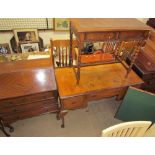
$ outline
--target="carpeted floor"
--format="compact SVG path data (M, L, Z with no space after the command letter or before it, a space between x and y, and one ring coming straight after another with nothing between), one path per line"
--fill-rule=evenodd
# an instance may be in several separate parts
M20 137L41 137L39 136L47 137L45 136L54 137L96 137L101 136L101 131L106 128L115 124L117 124L123 121L113 118L121 102L115 101L114 97L113 98L105 99L94 102L90 102L88 107L89 111L87 113L86 109L80 109L72 111L68 111L70 112L65 116L65 128L61 128L61 119L60 121L56 120L56 118L55 114L48 114L35 117L15 122L11 125L15 128L15 130L11 135L11 136ZM0 130L0 136L4 136L2 132Z

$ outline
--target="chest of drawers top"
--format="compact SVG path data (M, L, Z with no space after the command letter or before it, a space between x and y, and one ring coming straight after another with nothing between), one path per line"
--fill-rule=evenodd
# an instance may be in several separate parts
M19 97L30 95L47 92L53 92L57 90L55 79L53 65L52 67L51 59L42 59L44 60L40 60L28 61L30 60L24 61L19 61L14 63L10 63L2 64L2 66L0 70L0 101L6 99L14 98Z

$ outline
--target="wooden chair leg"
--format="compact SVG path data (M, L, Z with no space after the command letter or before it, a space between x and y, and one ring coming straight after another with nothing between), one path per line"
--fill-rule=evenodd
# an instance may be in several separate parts
M61 128L65 128L65 125L64 116L69 112L65 110L66 111L60 111L60 117L62 121Z
M5 129L6 127L9 128L9 132L13 132L14 130L14 128L12 126L8 125L4 125L4 123L2 119L0 117L0 130L6 135L4 136L10 137L10 134L7 133Z
M127 88L123 90L118 94L120 95L116 96L116 101L119 101L123 99L126 93L128 88Z

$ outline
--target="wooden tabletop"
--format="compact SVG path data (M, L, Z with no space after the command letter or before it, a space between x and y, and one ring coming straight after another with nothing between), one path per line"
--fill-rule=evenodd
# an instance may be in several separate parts
M54 73L54 71L51 59L39 59L37 60L26 60L22 61L12 62L4 63L6 64L1 63L0 74L0 99L6 99L14 97L18 97L28 95L44 92L49 91L57 90Z
M71 22L73 26L74 26L78 33L79 32L86 32L109 31L114 31L135 30L151 30L152 28L143 23L138 20L134 18L73 18L75 19L71 19Z
M53 67L53 64L51 56L50 58L41 59L27 60L12 61L8 62L1 62L0 65L1 66L0 69L0 74L1 74L7 73L20 71L33 69L39 68L37 69L42 68L49 68L50 66Z
M81 70L81 76L80 83L78 86L76 83L76 79L74 71L72 68L57 68L55 71L56 79L60 98L64 98L68 96L72 96L76 95L85 94L92 91L101 90L106 90L114 88L119 88L132 85L139 84L143 83L143 81L137 76L135 72L131 71L128 76L129 77L125 78L126 72L125 68L119 63L114 63L116 64L111 64L92 66L82 67Z

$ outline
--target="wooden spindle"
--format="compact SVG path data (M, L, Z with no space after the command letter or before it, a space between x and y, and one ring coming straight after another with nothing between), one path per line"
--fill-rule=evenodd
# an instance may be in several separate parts
M64 68L64 48L62 46L62 65Z
M59 64L61 68L61 51L60 47L56 47L58 48L59 58Z
M65 49L66 53L66 66L69 66L67 65L68 59L68 49L66 45L66 51Z

